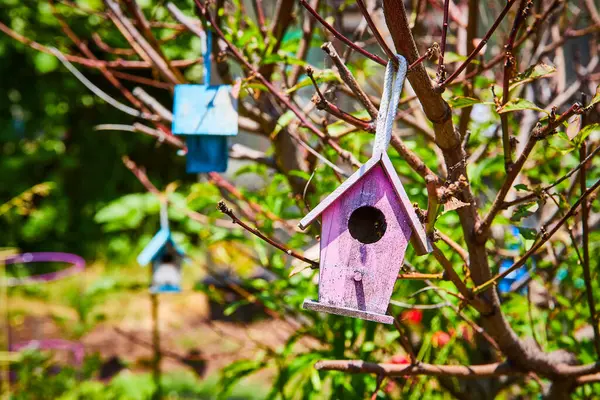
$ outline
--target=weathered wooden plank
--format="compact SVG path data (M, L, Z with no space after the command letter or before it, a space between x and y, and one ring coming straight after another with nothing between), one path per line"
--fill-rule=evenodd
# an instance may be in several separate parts
M411 234L410 223L396 192L381 164L377 163L364 177L328 208L323 213L321 248L319 293L319 304L333 311L336 307L381 315L385 315L394 286ZM364 244L352 237L348 228L348 221L353 211L364 206L373 206L384 214L387 227L381 239L373 243Z
M381 160L388 176L391 181L407 215L415 236L414 240L411 241L415 247L415 250L418 255L424 255L433 251L422 224L415 212L411 202L406 193L402 184L388 155L384 153Z
M301 229L305 229L326 209L339 197L359 181L362 176L363 176L381 160L378 158L371 158L368 162L364 164L335 190L323 200L314 208L300 221L298 225Z

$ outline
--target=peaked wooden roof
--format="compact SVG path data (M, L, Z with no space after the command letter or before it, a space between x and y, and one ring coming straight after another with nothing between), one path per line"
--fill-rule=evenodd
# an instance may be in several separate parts
M394 168L388 155L384 152L371 158L335 190L306 215L299 223L300 229L305 229L342 195L365 176L374 167L380 163L395 190L408 217L408 220L413 232L411 238L411 242L415 250L418 255L423 255L431 252L432 248L427 238L424 228L415 212L413 207Z
M170 230L167 228L161 228L138 256L137 260L139 264L143 266L148 264L155 260L161 253L163 248L169 243L171 243L176 252L181 256L185 256L184 252L179 248L173 240L171 234Z

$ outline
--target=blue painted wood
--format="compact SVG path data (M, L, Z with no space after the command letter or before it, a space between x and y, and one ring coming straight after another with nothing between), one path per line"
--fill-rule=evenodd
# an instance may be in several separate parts
M181 260L174 260L170 262L164 262L159 259L153 262L152 281L150 289L150 293L176 293L181 292Z
M182 257L186 254L177 246L173 240L169 229L161 228L138 256L137 261L142 266L149 264L160 257L164 252L165 249L168 244L172 245L178 254Z
M186 169L188 173L226 172L228 164L228 138L225 136L186 136L186 142L188 151L186 159Z
M212 39L212 30L207 30L205 36L205 40L203 52L204 79L204 85L210 85L211 79L212 62L211 61Z
M172 132L177 135L216 135L233 136L238 134L238 124L237 99L231 95L232 85L217 85L213 86L201 85L185 85L176 85L174 102Z
M181 269L183 260L185 256L184 252L179 248L173 240L169 229L163 227L157 233L139 255L137 259L138 263L143 266L150 264L152 265L152 281L150 289L150 293L172 293L181 291Z

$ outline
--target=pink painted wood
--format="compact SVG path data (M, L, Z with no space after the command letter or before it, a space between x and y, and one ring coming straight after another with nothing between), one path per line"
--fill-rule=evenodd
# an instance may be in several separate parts
M319 290L319 303L311 302L304 303L306 308L388 323L393 323L393 318L385 315L412 231L407 214L389 178L379 162L363 177L322 213L322 229ZM353 211L362 206L373 206L380 210L385 216L387 228L382 238L374 243L364 244L353 238L348 230L348 220ZM359 280L355 279L357 273L363 277Z

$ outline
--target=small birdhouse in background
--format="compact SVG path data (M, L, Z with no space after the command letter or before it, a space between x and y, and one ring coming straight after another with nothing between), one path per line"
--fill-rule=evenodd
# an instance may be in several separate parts
M320 274L318 302L306 299L303 305L306 309L359 318L389 324L393 323L393 317L385 314L410 240L417 254L422 255L433 251L423 228L387 154L383 152L373 157L300 221L299 225L303 230L318 217L322 215L322 231L320 245Z
M192 173L224 172L227 168L228 160L228 136L235 136L238 132L238 106L237 97L232 95L232 85L210 85L211 67L210 55L211 41L211 36L209 31L206 37L204 56L204 85L190 84L176 85L174 95L173 117L172 130L175 135L185 136L187 148L187 172Z
M152 280L150 288L150 293L156 293L181 292L181 269L185 254L176 244L172 238L171 232L166 221L166 211L161 211L161 228L139 255L137 261L141 266L152 265Z

